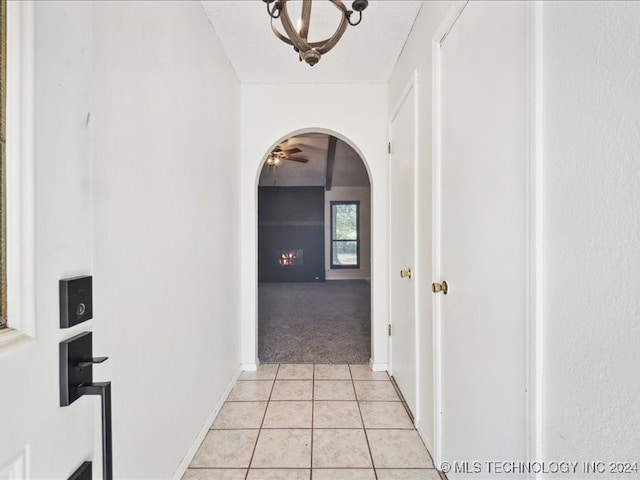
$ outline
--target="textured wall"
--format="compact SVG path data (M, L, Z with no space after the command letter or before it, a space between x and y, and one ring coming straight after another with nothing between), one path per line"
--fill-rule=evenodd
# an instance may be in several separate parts
M640 442L640 287L640 99L640 2L549 2L544 4L543 117L544 126L543 177L544 333L544 454L547 459L588 460L639 460Z
M239 82L198 2L95 2L94 7L94 103L91 119L94 137L95 247L95 351L111 357L100 369L101 377L113 380L114 473L116 478L144 479L171 478L239 366L238 205Z

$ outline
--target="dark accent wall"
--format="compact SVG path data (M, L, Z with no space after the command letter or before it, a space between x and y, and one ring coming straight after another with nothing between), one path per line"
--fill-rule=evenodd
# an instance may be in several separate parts
M309 282L325 280L324 213L324 187L258 187L258 278L260 282ZM279 265L281 251L298 251L303 250L302 264L290 265Z

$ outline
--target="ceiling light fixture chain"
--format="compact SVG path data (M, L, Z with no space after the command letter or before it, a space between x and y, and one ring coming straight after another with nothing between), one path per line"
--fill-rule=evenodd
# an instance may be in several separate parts
M288 0L263 0L266 4L268 13L271 18L271 27L277 38L292 46L299 55L300 61L303 60L311 66L315 65L320 59L322 55L331 50L338 42L346 30L348 25L357 26L362 20L362 11L368 7L368 0L353 0L352 5L353 10L347 10L341 0L329 0L341 13L341 21L335 32L331 37L319 42L309 42L308 38L312 0L302 0L302 13L298 22L299 28L295 28L287 9ZM280 19L285 33L280 32L273 23L273 19ZM354 22L350 19L355 10L359 15L358 20Z

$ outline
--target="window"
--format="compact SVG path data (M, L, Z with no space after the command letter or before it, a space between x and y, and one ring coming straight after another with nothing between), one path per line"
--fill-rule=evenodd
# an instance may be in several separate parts
M335 201L331 203L331 269L350 268L359 268L360 243L359 226L359 202L355 201Z

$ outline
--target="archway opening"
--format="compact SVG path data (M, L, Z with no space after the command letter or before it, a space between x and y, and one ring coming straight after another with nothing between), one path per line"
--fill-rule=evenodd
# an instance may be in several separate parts
M366 166L360 154L347 142L330 133L316 131L293 135L282 140L266 153L258 182L258 357L261 363L294 363L363 364L370 362L371 351L371 184Z

